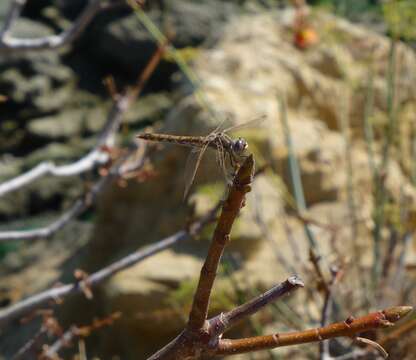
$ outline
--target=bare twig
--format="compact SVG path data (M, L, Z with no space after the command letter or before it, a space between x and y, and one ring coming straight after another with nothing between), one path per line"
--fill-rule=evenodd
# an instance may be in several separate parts
M231 228L237 215L244 204L245 198L245 194L251 189L250 186L254 173L254 159L251 154L245 161L239 170L235 178L227 199L224 204L213 237L205 262L202 268L199 281L189 317L189 328L193 330L202 328L207 317L210 297L212 288L216 275L218 266L225 247L230 238Z
M89 336L91 332L95 331L105 326L111 326L115 320L121 317L121 313L117 312L107 317L102 319L98 319L94 320L92 324L83 326L82 327L76 326L72 326L57 340L50 346L48 346L44 352L39 358L43 360L52 359L57 359L59 351L64 347L70 345L73 340L77 338Z
M208 253L201 271L197 289L195 293L192 306L189 317L188 324L181 334L175 339L149 358L149 360L174 359L183 358L197 358L203 348L207 346L208 342L218 340L216 336L210 335L209 323L207 320L208 308L213 284L216 276L219 263L225 247L230 237L231 228L235 219L244 203L246 193L250 190L250 186L254 173L254 158L250 154L239 169L229 190L228 196L223 205L221 213L216 226Z
M318 290L323 289L325 295L329 293L329 289L328 284L323 273L323 271L320 264L320 257L316 255L316 254L313 248L309 248L309 259L311 262L313 266L317 278L318 286L317 285Z
M49 175L60 177L65 177L78 175L94 168L98 165L105 164L109 159L109 153L103 150L104 146L112 146L114 142L114 138L120 125L121 119L121 115L125 112L126 108L123 99L119 99L113 106L108 115L106 123L98 137L97 143L91 152L79 160L70 164L59 166L50 161L41 163L27 172L0 184L0 197L10 192L14 191L31 183L44 176Z
M108 160L108 154L98 149L94 149L84 157L74 163L66 165L58 166L51 162L43 162L27 172L16 177L1 184L0 185L0 197L8 193L25 186L46 175L50 175L58 177L64 177L77 175L90 170L97 166L99 164L105 164Z
M254 161L251 154L236 174L227 199L224 204L205 263L201 270L198 286L196 291L187 326L176 338L148 359L153 360L199 359L204 356L230 355L270 349L277 347L324 340L335 337L344 336L352 337L361 332L378 328L388 327L412 310L410 306L395 307L367 315L357 319L350 318L343 322L333 324L319 328L291 333L263 336L234 340L222 339L223 332L243 318L253 314L285 293L293 289L298 288L304 284L296 277L291 278L257 298L229 312L220 315L210 320L206 320L211 292L220 259L228 240L233 222L244 202L246 192L250 190L250 185L253 174Z
M290 277L285 281L275 286L266 292L246 303L228 312L219 315L209 320L210 328L211 326L215 330L214 334L218 336L245 318L257 312L264 307L278 299L293 290L300 287L304 287L304 284L300 278L296 275Z
M229 355L243 353L280 347L320 341L336 337L354 337L356 334L370 330L389 327L394 323L411 312L412 308L408 306L398 306L375 312L359 318L342 322L334 323L322 328L316 328L299 332L276 334L243 339L233 340L228 339L220 340L215 354L220 355Z
M125 156L124 158L111 168L107 176L101 178L91 189L91 190L73 204L70 209L60 216L57 220L45 227L32 230L12 231L8 231L0 232L0 242L20 240L34 240L40 238L46 238L51 236L61 229L72 220L89 208L95 203L98 195L106 185L118 177L124 175L124 161L128 158ZM136 163L137 168L141 168L144 163L144 158L142 158L140 163ZM128 154L129 156L136 151L136 148L131 149Z
M109 6L111 3L100 0L90 0L82 12L72 25L61 33L57 35L46 36L39 38L16 38L11 36L10 31L12 28L14 23L19 16L21 10L25 4L27 0L14 0L11 5L5 24L0 34L0 54L10 54L28 51L54 49L67 45L77 39L96 15L99 11Z
M194 331L188 327L175 339L169 344L148 359L149 360L191 359L198 359L203 355L207 355L212 356L216 354L218 344L223 333L235 324L245 318L257 312L267 305L287 294L291 291L303 286L303 282L296 276L292 276L282 283L276 286L252 300L228 312L219 315L206 321L203 328Z
M416 319L402 324L394 330L390 332L385 336L377 340L377 343L382 347L386 347L388 348L407 334L415 330L416 328ZM342 360L357 359L366 354L373 349L369 346L365 347L367 348L361 349L356 349L350 353L338 356L333 358L333 360Z
M36 357L45 341L52 336L61 336L63 333L62 329L58 321L53 315L53 311L37 311L37 315L42 315L42 325L38 332L34 336L34 337L27 342L12 358L14 360L33 358L38 357ZM23 323L29 320L28 319L24 319Z

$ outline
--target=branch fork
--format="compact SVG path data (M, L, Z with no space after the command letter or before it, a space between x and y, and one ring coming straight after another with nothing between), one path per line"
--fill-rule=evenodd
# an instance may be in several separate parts
M250 191L254 172L254 160L251 154L239 169L229 190L228 196L223 205L206 259L202 267L187 325L183 331L173 340L163 348L151 356L147 360L168 360L185 359L189 360L220 355L230 355L311 342L320 342L326 339L342 336L356 338L359 333L373 329L389 327L395 322L406 315L413 309L409 306L395 307L380 311L355 319L350 317L345 321L307 330L289 333L276 333L270 335L239 339L223 339L223 334L238 322L254 314L272 302L277 300L290 292L304 286L302 280L295 275L248 302L229 311L220 314L210 319L207 318L212 289L220 261L226 245L229 241L232 225L240 210L244 205L246 193Z

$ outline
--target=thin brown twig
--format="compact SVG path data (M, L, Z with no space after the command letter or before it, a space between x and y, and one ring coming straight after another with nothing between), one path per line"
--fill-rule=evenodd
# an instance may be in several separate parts
M276 334L235 340L225 339L219 341L218 348L215 352L216 355L230 355L274 348L301 344L320 341L327 339L338 337L354 337L356 334L375 329L391 327L395 321L396 322L411 312L412 307L408 306L398 306L375 312L356 319L331 324L322 328L316 328L297 332Z
M62 336L63 332L62 329L57 320L54 316L52 311L38 311L36 315L42 315L42 324L38 332L18 350L16 354L11 358L14 360L22 360L30 358L36 358L36 354L40 353L41 346L52 336ZM24 322L27 322L25 318Z
M303 286L303 282L296 276L291 277L281 284L276 286L252 300L228 312L219 315L209 320L206 320L212 287L221 256L228 241L232 225L240 209L244 204L245 193L249 191L253 175L254 160L250 155L239 170L234 180L227 199L224 203L222 212L217 223L210 249L200 275L199 283L194 297L194 301L187 326L176 338L148 359L149 360L198 359L205 355L212 356L217 354L221 340L222 334L232 326L243 319L257 312L264 307L291 291Z
M221 314L209 320L210 327L215 329L214 335L220 335L245 318L250 316L277 299L297 288L304 287L304 282L297 276L295 275L290 277L285 281L275 286L266 292L242 305L239 306L230 311Z
M207 347L209 342L218 340L217 336L210 335L209 322L207 318L209 303L213 284L216 277L218 266L225 247L230 237L231 228L237 215L244 204L245 196L250 189L250 185L254 174L254 158L250 154L239 169L229 190L227 199L223 203L222 210L216 226L207 256L201 270L198 285L194 297L187 326L179 336L149 358L149 360L153 360L187 358L197 358L203 349Z
M400 235L397 229L396 230L393 226L389 226L389 233L390 231L387 248L383 257L381 279L384 284L390 273L391 267L394 262L395 258L395 251L399 242L399 239Z
M218 221L206 259L202 268L199 281L193 302L189 317L188 328L191 330L196 330L202 328L207 318L210 296L220 260L225 247L229 240L232 226L240 210L244 206L245 194L251 190L250 185L252 181L254 173L254 159L251 154L245 161L239 170L235 178L227 199L224 203L220 217Z
M325 296L330 292L329 286L327 281L326 280L319 262L320 258L321 257L317 256L313 248L309 248L309 260L310 260L312 264L318 280L318 289L322 291L323 288Z
M303 286L303 282L296 276L292 276L285 281L250 301L228 312L219 315L205 322L204 327L195 331L187 328L175 339L169 344L148 359L149 360L192 359L199 359L204 355L214 356L216 350L223 333L238 322L262 309L262 308L289 293Z
M90 325L80 326L72 326L57 340L50 346L46 347L45 351L40 355L39 360L52 360L59 358L58 355L59 351L64 347L69 346L74 339L82 337L87 337L93 332L105 326L111 326L117 319L121 317L121 312L116 312L107 317L100 319L95 319Z

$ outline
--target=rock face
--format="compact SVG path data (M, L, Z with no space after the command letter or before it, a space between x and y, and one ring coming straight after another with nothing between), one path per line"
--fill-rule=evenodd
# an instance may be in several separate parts
M146 13L158 27L171 35L173 45L178 48L191 47L197 46L220 29L225 20L229 18L232 13L237 11L237 7L232 3L215 0L211 1L198 1L181 0L172 2L165 2L161 5L149 3L149 8ZM135 71L145 64L156 49L156 45L151 34L139 22L136 14L130 14L116 19L112 19L103 28L101 23L93 28L90 37L93 48L91 52L93 56L99 57L123 67L127 72Z
M192 66L201 81L202 101L188 95L171 111L161 132L181 134L205 134L219 123L209 113L230 119L236 125L266 114L266 120L258 128L241 130L238 134L247 139L258 163L270 162L282 181L272 174L267 172L257 178L246 205L233 229L230 251L242 259L238 269L233 272L240 287L263 289L270 287L294 271L307 279L312 269L294 265L308 263L308 245L302 223L296 219L282 220L283 204L291 185L287 163L288 157L277 98L285 96L288 106L289 129L300 167L309 216L319 222L336 226L338 230L336 239L320 226L312 226L312 231L319 240L320 251L331 262L335 253L352 253L358 249L369 262L371 220L361 221L357 226L358 244L352 241L347 182L347 153L351 158L353 194L358 204L355 215L359 219L370 219L372 178L363 136L363 117L370 56L374 56L375 114L384 114L386 109L385 79L388 63L389 41L385 38L324 14L316 14L322 43L304 53L292 45L286 12L235 17L226 27L218 42L213 48L202 51ZM154 154L153 162L159 176L145 184L132 184L126 189L111 188L100 200L100 214L86 263L94 267L115 258L119 248L130 249L155 241L184 227L187 209L181 198L183 189L183 173L187 153L181 148L170 146ZM139 349L118 339L115 347L121 352L128 349L148 354L167 341L184 326L171 304L161 301L156 308L161 312L166 334L158 336L157 344L152 336L142 335L154 331L148 327L149 321L157 321L157 314L153 313L154 298L169 299L174 291L198 276L198 263L187 256L204 255L205 241L198 250L192 243L185 243L173 252L155 257L171 267L193 264L173 273L148 269L156 265L142 264L111 279L105 288L101 300L112 310L121 310L147 321L130 322L130 314L116 332L131 334L130 338L146 337L146 344ZM190 201L200 213L214 203L224 187L215 174L216 164L208 165L196 181ZM397 86L401 90L397 102L403 105L415 103L416 85L407 75L414 68L415 56L411 50L401 45L397 49L402 68L397 77ZM416 194L398 163L391 160L386 183L390 196L396 199L403 195L410 201L414 201ZM220 275L216 289L217 293L235 299L235 293ZM351 127L351 143L347 148L343 123ZM207 242L211 235L210 231L201 237ZM186 298L189 303L193 291L189 291ZM301 294L296 301L306 301Z
M61 64L59 55L56 53L49 54L41 53L37 53L26 56L5 56L1 59L0 64L1 75L0 78L0 93L7 94L8 98L7 106L13 109L18 106L20 107L19 112L14 111L12 115L20 117L29 117L33 114L46 113L60 109L70 98L75 76L71 70ZM47 36L53 33L49 28L36 22L26 19L20 19L12 30L12 35L17 37L32 38Z

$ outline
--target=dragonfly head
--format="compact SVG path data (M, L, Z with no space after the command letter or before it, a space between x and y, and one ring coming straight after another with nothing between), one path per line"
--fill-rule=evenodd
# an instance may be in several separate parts
M237 155L241 155L248 147L248 144L246 140L240 137L233 143L233 150Z

